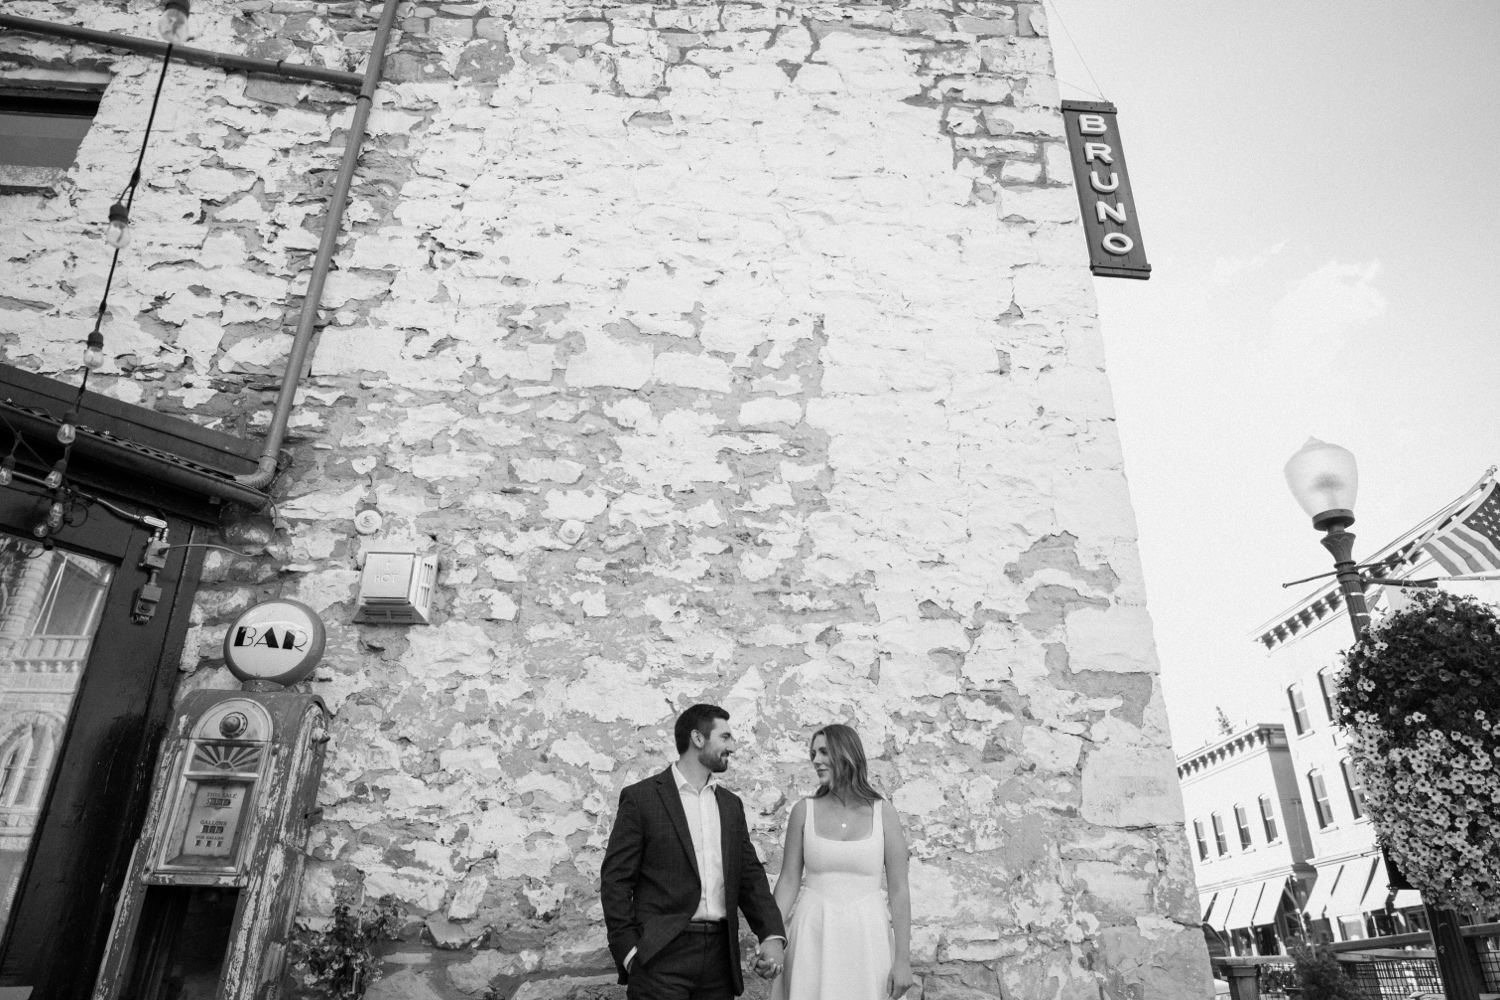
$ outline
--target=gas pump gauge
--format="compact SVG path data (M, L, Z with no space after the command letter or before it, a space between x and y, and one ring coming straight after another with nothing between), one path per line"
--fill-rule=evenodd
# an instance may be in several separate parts
M254 817L247 807L254 802L269 757L273 730L270 715L262 705L244 697L221 702L199 718L192 729L165 838L161 839L154 869L159 876L176 875L179 884L221 884L238 882L243 874L242 855Z

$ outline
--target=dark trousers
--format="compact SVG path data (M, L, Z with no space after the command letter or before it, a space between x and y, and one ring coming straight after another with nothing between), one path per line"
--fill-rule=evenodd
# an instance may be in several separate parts
M734 992L730 963L735 959L730 952L727 930L723 923L707 928L695 922L639 967L631 970L627 991L628 1000L733 1000Z

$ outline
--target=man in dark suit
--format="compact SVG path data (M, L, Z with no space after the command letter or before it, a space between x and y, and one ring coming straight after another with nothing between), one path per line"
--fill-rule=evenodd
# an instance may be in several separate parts
M695 704L681 714L674 729L679 760L661 773L623 789L601 872L601 895L610 948L630 1000L729 1000L744 991L738 944L739 912L743 913L760 943L755 970L767 979L780 972L786 933L763 867L750 840L742 800L719 785L714 776L726 770L735 745L727 712L716 705Z

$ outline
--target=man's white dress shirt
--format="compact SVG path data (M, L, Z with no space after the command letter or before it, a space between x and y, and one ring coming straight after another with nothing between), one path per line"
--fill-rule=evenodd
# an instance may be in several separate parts
M701 883L701 896L692 920L720 920L726 917L721 821L716 798L717 779L712 773L701 790L696 791L674 763L671 769L687 820Z

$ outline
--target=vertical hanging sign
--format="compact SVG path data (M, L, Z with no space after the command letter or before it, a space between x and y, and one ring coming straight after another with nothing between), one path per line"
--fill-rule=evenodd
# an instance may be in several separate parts
M1149 279L1151 269L1146 259L1116 120L1116 107L1109 103L1064 100L1061 105L1090 257L1091 272L1097 276Z

